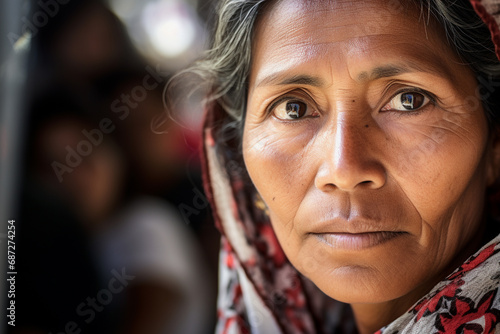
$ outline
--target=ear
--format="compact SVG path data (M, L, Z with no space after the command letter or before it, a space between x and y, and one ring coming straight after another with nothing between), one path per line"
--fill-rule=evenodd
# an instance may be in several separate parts
M495 182L499 181L500 175L500 126L497 126L493 131L492 135L490 139L489 150L487 160L487 176L486 174L487 187L492 186Z

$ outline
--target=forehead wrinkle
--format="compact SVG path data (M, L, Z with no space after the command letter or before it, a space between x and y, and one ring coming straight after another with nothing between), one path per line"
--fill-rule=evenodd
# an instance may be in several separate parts
M393 49L398 45L399 58L404 60L394 62L394 56L384 61L386 54L386 42L376 44L375 41L380 40L381 36L375 36L369 41L367 36L360 38L355 38L347 45L337 45L339 42L331 42L316 41L312 42L308 39L294 43L290 41L278 46L278 52L265 56L267 65L272 64L275 69L279 68L280 73L297 67L315 59L338 63L342 54L347 58L347 62L354 66L358 62L359 57L370 59L373 63L373 69L353 74L352 78L357 78L358 82L395 76L413 72L423 72L434 73L443 77L454 78L453 74L445 60L449 60L450 55L445 54L445 50L437 50L431 53L428 45L424 44L411 47L403 43L392 44ZM320 80L311 80L303 84L309 84ZM286 59L282 58L285 53L287 55ZM312 84L319 87L319 84ZM269 80L260 80L257 82Z
M277 42L288 41L294 45L306 44L308 45L315 44L319 46L320 44L332 44L331 35L333 31L336 36L342 36L349 31L348 35L357 32L353 37L356 37L357 33L363 34L358 26L359 22L353 21L342 16L337 16L335 20L331 20L331 13L339 10L357 12L360 5L352 0L308 0L286 1L276 1L266 8L264 15L260 16L257 22L257 30L261 33L265 32L270 34L270 40L273 44ZM304 35L308 35L317 30L319 25L324 33L320 36L327 39L322 41L317 39L315 40L296 40L291 42L296 37L302 38ZM284 20L280 16L276 17L275 11L283 11L280 15L288 15L290 19ZM373 5L374 10L379 8L375 2Z
M342 22L346 26L322 26L323 32L317 38L313 38L315 24L309 24L299 17L293 20L281 20L273 21L269 15L264 15L257 26L257 34L265 37L261 42L253 44L253 65L260 65L260 69L253 78L250 89L281 80L282 84L300 84L320 86L318 78L323 78L326 72L301 72L300 67L310 62L321 60L325 65L330 62L328 82L338 71L330 66L341 63L345 60L351 78L360 81L374 80L386 77L400 75L410 72L424 72L452 79L456 78L451 67L445 61L458 62L447 50L446 44L438 38L439 33L428 36L426 40L402 39L395 35L396 31L390 31L380 34L367 34L360 37L354 30L347 44L345 40L338 40L333 36L338 36L333 30L357 24ZM315 6L316 18L322 17L323 12L331 14L331 8L320 6ZM369 67L359 68L361 58L370 61ZM414 30L407 27L402 27L404 34L414 34ZM262 49L260 45L272 46L274 52L268 52L267 48ZM437 50L430 50L430 43L437 44ZM297 11L301 1L293 2ZM388 46L393 54L387 54ZM310 4L316 1L304 1ZM274 4L282 3L285 1L278 1ZM285 79L287 71L289 79ZM254 62L259 57L258 63ZM318 23L317 19L312 21ZM276 78L266 78L272 76Z

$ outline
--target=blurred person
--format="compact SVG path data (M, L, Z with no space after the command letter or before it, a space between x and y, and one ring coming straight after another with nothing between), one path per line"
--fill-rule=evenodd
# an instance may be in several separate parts
M74 212L64 198L44 188L38 183L31 181L25 187L22 198L21 211L17 216L16 241L16 266L17 274L15 299L16 311L15 327L8 326L10 333L22 334L27 333L59 333L69 328L81 328L87 333L104 334L115 333L117 320L110 305L97 314L88 324L77 313L80 306L89 298L95 297L96 293L106 284L91 254L90 237L84 227L80 217Z
M107 118L98 119L98 113L91 111L85 112L85 107L79 106L78 102L74 102L62 91L41 101L35 101L34 107L42 119L34 131L35 137L33 150L34 158L32 166L35 168L34 173L38 180L67 199L82 218L89 230L100 230L102 221L107 219L129 195L124 190L123 178L125 177L126 167L122 162L121 150L109 134L115 127L111 119Z
M174 114L167 114L164 109L163 100L163 85L158 84L152 89L144 89L150 84L155 82L149 73L144 70L113 72L103 78L97 87L108 96L108 104L112 112L121 121L116 131L120 141L124 145L126 158L132 169L131 182L133 189L139 193L164 199L176 207L185 222L196 235L204 250L204 258L208 261L214 285L211 289L216 292L216 278L219 240L220 235L214 226L211 216L210 207L203 193L199 158L201 121L196 118L199 114L199 110L190 110L196 106L184 105L179 107ZM160 82L166 82L169 77L164 77ZM144 86L145 78L149 79L148 84ZM135 93L143 90L144 95ZM189 115L195 115L194 119Z
M110 72L144 71L146 64L131 44L123 25L101 0L73 0L59 7L59 12L32 38L36 67L31 80L33 95L52 95L50 87L56 86L58 92L47 100L35 102L34 114L41 115L37 121L36 138L29 170L48 191L64 199L71 211L76 215L75 222L92 243L93 256L99 269L101 286L108 283L111 269L123 265L128 275L135 277L127 288L126 293L113 296L113 301L97 314L96 318L117 319L103 332L152 333L204 333L212 331L215 313L214 291L215 271L206 270L206 259L200 260L199 246L185 223L185 215L179 214L179 205L188 205L190 211L199 193L193 193L193 189L201 189L201 179L196 168L186 173L185 135L177 128L172 128L162 135L151 131L150 118L162 115L161 91L162 81L153 82L158 88L135 108L128 106L131 114L123 119L123 114L114 110L110 104L102 104L102 98L129 92L125 90L140 85L127 77L121 77L127 85L98 85L99 81ZM194 214L188 210L188 222L202 242L210 240L203 250L215 258L218 235L210 224L204 224L208 207ZM112 121L101 129L100 123L104 117ZM40 2L34 1L33 12L40 10ZM82 142L90 142L90 146L81 145L82 155L77 151ZM102 141L95 132L95 128L102 132ZM82 326L82 330L96 333L88 327ZM145 195L157 195L156 200ZM66 108L69 104L77 107Z
M34 84L35 89L43 89L48 82L57 83L62 81L71 86L85 98L92 98L94 93L91 81L113 68L132 67L141 59L130 40L123 24L102 0L73 0L59 5L56 14L52 15L45 25L39 28L31 40L36 54L36 69L33 74ZM41 1L33 1L31 13L46 12L46 8Z
M211 321L210 291L205 289L205 281L208 276L200 256L198 246L183 223L176 210L163 201L137 196L127 188L127 176L130 171L124 163L122 148L117 144L113 133L120 124L112 116L108 118L96 108L88 112L70 103L62 103L68 99L68 94L60 93L54 96L34 103L34 109L39 116L32 132L34 137L30 163L32 173L45 187L69 202L73 211L77 212L83 228L92 241L92 252L105 284L100 287L104 289L117 271L128 280L123 293L113 294L111 304L84 305L78 308L79 304L63 305L69 309L79 309L75 316L83 331L88 321L93 322L92 307L97 315L117 320L112 324L118 333L206 333ZM96 289L87 297L94 298L100 290ZM30 235L30 231L24 230L24 236ZM83 298L80 303L85 303L87 299ZM71 250L60 249L64 253Z
M159 77L154 78L146 69L146 63L133 69L128 69L112 71L98 80L95 86L105 100L109 108L120 124L117 128L116 134L126 149L125 155L135 172L133 176L134 186L140 193L158 194L175 185L185 172L185 161L198 149L186 141L186 131L167 116L164 111L162 96L163 84L167 78Z
M80 125L87 126L92 123L84 113L82 107L66 94L61 93L51 97L46 97L33 102L30 115L26 148L23 192L18 218L19 225L16 238L18 279L16 283L17 322L14 328L8 326L11 333L58 333L72 327L74 323L85 332L100 333L114 333L117 321L112 304L102 310L88 323L82 320L77 311L78 307L89 298L93 297L106 282L107 278L100 274L99 269L91 252L91 229L88 222L93 220L90 216L103 216L108 203L101 204L97 201L86 201L84 211L75 205L77 200L69 196L70 192L64 190L52 166L55 161L64 161L66 157L63 151L57 149L57 145L73 144L75 140L74 128L81 132ZM99 189L89 187L80 191L97 196L99 200L107 198ZM63 174L66 187L75 189L79 187L74 178L67 180ZM87 213L86 218L81 212Z

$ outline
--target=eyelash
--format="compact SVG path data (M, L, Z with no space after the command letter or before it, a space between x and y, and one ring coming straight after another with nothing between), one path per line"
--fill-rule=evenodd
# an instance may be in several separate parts
M416 116L420 114L426 110L429 105L435 106L438 102L437 97L433 94L427 91L417 87L407 87L397 91L389 98L388 102L384 103L382 107L380 108L379 112L383 107L389 103L397 96L401 94L408 93L418 93L423 95L430 100L426 105L415 110L401 111L394 111L397 115L399 117L412 116Z
M424 106L415 110L401 111L392 111L400 117L409 116L416 116L426 110L429 104L434 106L437 104L438 100L435 95L427 91L417 87L408 87L396 91L383 105L379 110L381 113L381 108L387 104L398 95L412 92L421 94L428 98L429 102ZM304 103L310 108L313 104L305 101L312 98L305 99L292 95L285 95L272 102L267 109L266 112L267 115L273 115L275 108L284 102L297 101ZM275 117L280 121L294 123L298 121L307 117L300 118L295 120L286 120ZM310 94L302 93L308 96ZM318 110L318 107L313 109ZM391 87L388 87L387 91Z
M318 108L315 108L313 103L307 102L313 100L308 93L301 92L294 95L287 95L280 97L274 101L267 108L265 113L269 116L274 116L274 111L281 103L294 101L301 102L305 104L313 110L318 110ZM303 120L309 117L304 117L294 120L287 120L276 117L275 118L283 122L295 123L299 120ZM306 95L306 98L299 97L296 95ZM289 94L291 93L286 93Z

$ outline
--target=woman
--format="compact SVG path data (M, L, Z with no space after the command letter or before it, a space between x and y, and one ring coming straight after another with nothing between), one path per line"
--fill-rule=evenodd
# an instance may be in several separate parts
M209 93L205 131L206 185L222 235L218 333L464 333L492 333L500 330L499 261L500 237L487 195L498 180L500 167L499 106L500 63L494 49L500 47L498 28L491 14L500 9L486 1L364 1L243 1L222 0L213 48L189 73L196 72L208 83Z

